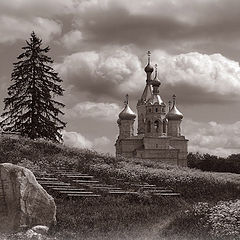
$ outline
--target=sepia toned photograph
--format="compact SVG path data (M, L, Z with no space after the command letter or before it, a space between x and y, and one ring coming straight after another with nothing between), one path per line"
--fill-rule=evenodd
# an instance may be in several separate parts
M240 18L240 0L0 0L0 240L240 240Z

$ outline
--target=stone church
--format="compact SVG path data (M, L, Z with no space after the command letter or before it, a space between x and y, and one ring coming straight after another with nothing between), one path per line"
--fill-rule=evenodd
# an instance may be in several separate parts
M150 52L148 52L148 63L145 69L147 79L146 80L146 84L141 97L138 101L136 108L137 108L138 122L137 135L134 134L134 123L136 115L129 106L128 96L127 94L124 109L120 112L118 121L117 121L119 128L119 135L115 144L116 150L116 156L121 156L129 158L133 157L134 158L151 159L171 164L183 166L187 166L187 144L188 140L181 134L181 123L184 115L178 110L176 103L176 97L174 94L172 101L169 101L169 107L166 106L159 93L159 88L161 84L160 80L158 78L157 67L155 64L155 72L150 63ZM155 76L152 77L153 71Z

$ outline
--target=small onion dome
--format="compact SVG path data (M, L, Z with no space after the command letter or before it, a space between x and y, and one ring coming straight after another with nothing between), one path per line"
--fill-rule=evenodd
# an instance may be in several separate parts
M167 113L166 118L169 120L181 120L183 118L183 114L177 109L176 104L176 97L177 96L173 95L173 105L169 112Z
M124 120L134 120L136 118L136 114L132 111L128 104L126 104L124 108L120 113L119 115L119 119Z
M146 73L150 72L151 74L154 70L154 68L149 64L151 63L148 63L144 70L145 70Z
M120 112L119 117L120 120L134 120L136 118L136 114L132 111L128 104L128 93L126 96L126 99L124 103L125 105L124 109Z
M150 58L151 52L149 51L147 52L148 56L148 63L144 70L145 70L146 73L150 72L151 74L154 70L154 69L150 64Z
M158 88L161 84L161 83L158 77L157 68L157 64L155 64L155 76L153 80L151 82L152 86L157 86Z

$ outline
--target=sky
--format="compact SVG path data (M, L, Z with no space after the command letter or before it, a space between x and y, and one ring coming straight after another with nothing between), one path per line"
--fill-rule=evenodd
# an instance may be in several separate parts
M129 94L130 106L136 113L136 102L140 98L145 84L146 76L144 70L147 60L147 51L150 50L152 64L158 64L159 79L161 80L160 95L166 104L174 93L177 97L178 109L183 113L182 132L189 141L189 151L214 154L220 156L227 156L231 154L240 152L240 65L240 27L239 0L79 0L1 0L0 8L0 113L4 108L3 100L7 95L7 88L11 83L10 79L13 67L12 63L17 61L16 57L22 52L21 47L25 46L25 40L29 39L33 30L43 41L43 46L50 46L51 50L48 55L54 59L53 66L63 80L64 96L58 99L65 104L63 120L67 122L67 126L63 133L65 145L82 148L91 148L100 152L114 154L115 150L114 146L118 133L117 118L122 108L125 95Z

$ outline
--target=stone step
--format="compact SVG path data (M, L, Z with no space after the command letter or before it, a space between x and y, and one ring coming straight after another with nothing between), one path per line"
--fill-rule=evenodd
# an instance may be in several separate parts
M58 182L60 183L41 183L42 186L53 187L60 186L64 187L62 186L69 186L72 184L68 183L62 183Z
M144 190L144 192L155 193L171 193L174 191L172 190L167 189L163 190L165 189L161 190L155 189L157 190Z
M117 195L131 195L129 194L134 195L138 195L138 193L137 192L125 191L110 191L107 193Z
M102 183L94 183L96 184L91 184L91 187L117 187L115 185Z
M152 195L157 196L179 196L182 194L178 193L155 193Z
M58 187L60 188L53 187L52 190L57 191L83 191L87 189L81 188L70 188Z
M58 181L58 178L52 177L37 177L36 180L39 181Z
M93 197L91 198L99 197L103 197L101 195L97 194L67 194L67 196L73 198L73 197L80 198L84 198Z
M59 193L64 194L93 194L93 192L89 191L59 191Z
M65 175L65 177L72 179L93 179L94 177L95 176L85 175Z
M146 184L130 184L131 187L142 188L156 188L157 186L156 185Z
M78 184L90 184L99 183L99 181L97 180L74 180L72 181Z
M122 188L114 187L116 188L112 187L98 186L90 186L91 189L102 190L107 190L111 191L114 190L112 191L117 190L122 190Z

